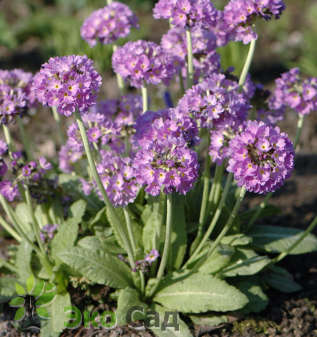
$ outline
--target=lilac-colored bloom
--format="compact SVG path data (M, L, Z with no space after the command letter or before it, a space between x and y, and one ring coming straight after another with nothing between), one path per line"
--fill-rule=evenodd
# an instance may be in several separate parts
M165 193L177 192L181 194L186 194L193 186L198 176L198 171L199 167L197 153L189 148L186 141L182 136L182 131L175 120L159 118L154 120L150 128L151 132L146 132L138 142L143 145L136 153L133 164L136 174L136 178L139 184L145 186L145 191L153 196L158 195L163 187Z
M145 258L145 262L146 260L150 265L158 259L160 255L159 252L155 249L153 249L150 251L151 252L147 254Z
M276 110L282 109L288 107L295 110L298 114L304 115L308 114L312 111L317 110L317 77L312 78L302 79L298 68L294 68L289 71L283 74L275 82L276 87L271 98L270 97L269 103L270 107Z
M6 143L5 141L4 143L4 141L0 139L0 156L4 156L7 152L8 151L8 147Z
M58 229L59 225L55 224L48 224L44 226L41 229L40 233L40 237L43 242L47 242L53 239Z
M30 107L33 103L30 97L30 89L32 78L32 74L19 69L15 69L10 71L6 70L0 70L0 123L6 124L12 121L15 117L20 115L24 112L26 108Z
M109 44L114 42L118 39L128 36L132 27L138 28L139 27L137 18L127 5L115 1L103 8L95 11L85 20L81 28L81 37L88 42L91 47L95 46L99 42L103 44Z
M287 135L281 132L279 128L267 125L263 122L251 121L247 121L241 133L231 140L229 144L230 157L227 170L233 173L238 185L245 187L248 191L261 194L264 193L273 192L280 187L290 175L294 166L294 149L292 144Z
M68 117L77 110L81 112L87 111L91 105L95 104L96 95L101 85L101 77L96 71L93 66L93 62L85 56L72 55L60 57L50 58L48 62L43 65L39 73L34 77L33 86L33 90L35 90L37 98L42 104L57 108L58 112Z
M15 185L11 182L6 180L4 181L0 181L0 194L4 197L9 201L11 202L15 200L18 196L19 198L19 191L17 185Z
M129 81L132 86L139 88L145 84L143 83L148 83L156 85L162 82L167 85L174 75L176 70L174 66L175 58L166 52L158 45L153 42L140 40L135 42L128 42L123 46L119 48L113 53L112 62L114 71L119 74L125 79Z
M93 187L91 183L82 178L80 178L81 185L83 193L86 195L90 195L92 191Z
M254 20L258 17L268 20L274 17L278 19L285 8L285 3L281 0L232 0L224 7L224 21L227 27L231 40L241 41L247 45L252 40L257 39L257 34L252 27Z
M39 159L39 164L41 168L45 171L51 170L52 168L52 164L50 162L49 163L45 157L41 156Z
M5 162L1 157L0 160L0 177L5 175L8 169L8 168Z
M217 15L217 11L211 1L207 0L159 0L155 6L153 11L155 19L170 19L173 26L185 28L186 27L202 26L207 28L215 24L216 17Z

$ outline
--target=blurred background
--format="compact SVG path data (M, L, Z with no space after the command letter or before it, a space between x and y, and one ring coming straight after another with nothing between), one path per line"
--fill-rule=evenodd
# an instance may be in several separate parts
M111 72L110 58L111 54L111 47L99 45L92 49L80 38L80 27L84 19L93 11L106 5L106 0L1 0L0 5L0 68L14 68L18 67L35 72L51 56L73 54L86 54L95 60L99 72ZM253 75L258 79L265 82L270 82L282 72L295 65L299 66L302 71L310 75L317 76L317 0L285 0L287 7L280 20L259 24L258 29L260 39L258 44ZM134 40L141 39L149 39L159 42L161 34L167 30L167 23L163 21L158 22L152 18L152 9L156 0L121 0L130 6L137 14L140 20L141 26L140 30L134 30L130 38ZM221 50L224 68L233 64L238 72L243 61L246 47L233 42ZM228 1L216 0L215 4L219 8Z

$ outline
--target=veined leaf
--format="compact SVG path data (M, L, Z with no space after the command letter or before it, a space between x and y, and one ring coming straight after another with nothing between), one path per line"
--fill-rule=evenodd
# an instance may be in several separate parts
M95 251L96 250L102 250L110 254L115 255L121 254L125 251L120 247L117 244L114 237L113 236L102 241L96 236L86 236L78 242L78 246Z
M285 227L275 226L258 225L253 228L249 234L253 239L253 243L254 247L264 250L271 253L277 253L284 252L294 244L304 231L298 229ZM315 235L309 234L290 254L296 255L297 254L302 254L314 251L317 251L317 239Z
M252 242L252 238L243 234L234 234L232 235L228 235L224 237L223 238L221 241L222 244L230 245L231 246L244 246L249 244Z
M19 245L18 247L18 251L17 251L15 264L18 270L18 274L20 279L24 282L32 273L31 267L32 249L33 249L31 245L27 242L26 241L22 241Z
M123 262L116 257L105 252L98 250L94 251L78 247L75 247L63 252L58 255L62 261L89 279L89 280L98 284L104 284L116 288L126 288L133 284L129 267Z
M222 323L224 323L228 322L228 320L227 316L223 315L217 315L213 314L215 315L202 315L204 316L196 315L191 315L189 316L191 320L192 320L194 324L202 326L214 327Z
M154 297L154 301L159 303L172 310L177 310L182 312L195 313L210 311L231 311L241 309L248 301L247 297L237 289L224 281L209 275L199 273L195 273L182 280L175 281L172 279L166 279Z

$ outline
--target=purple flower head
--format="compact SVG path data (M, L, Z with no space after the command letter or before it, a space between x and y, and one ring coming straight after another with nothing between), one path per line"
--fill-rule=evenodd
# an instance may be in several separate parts
M199 166L197 157L197 153L189 148L186 141L182 136L182 131L175 120L159 118L154 120L150 128L151 132L147 132L142 140L138 141L143 145L136 153L134 160L134 166L137 180L139 184L145 186L145 191L153 196L158 195L163 187L165 193L171 193L175 191L181 194L186 194L193 186L198 176L198 172Z
M136 174L135 170L132 166L132 160L128 157L122 158L116 153L112 151L105 151L101 150L101 162L97 166L97 170L100 176L109 198L115 207L121 207L125 206L134 201L140 188L138 183L136 179ZM100 191L97 193L100 194Z
M48 62L43 65L40 71L35 77L33 83L33 90L35 90L38 101L45 105L57 108L58 112L66 116L70 116L76 109L82 112L87 111L91 105L95 104L96 95L101 85L101 77L96 71L93 66L93 62L86 56L81 56L73 55L60 57L50 58Z
M103 44L110 44L121 38L128 36L132 27L138 28L139 27L137 18L127 5L115 1L103 8L95 11L85 20L81 28L81 35L84 40L86 40L91 47L95 46L99 42Z
M22 70L18 69L15 69L10 71L4 70L0 70L0 123L6 124L12 121L15 117L20 115L24 112L26 108L30 107L32 104L30 96L30 88L33 75Z
M39 164L41 168L45 171L51 170L52 168L52 164L50 162L49 163L45 157L41 156L39 159Z
M7 146L6 142L0 139L0 156L4 156L6 154L8 150L8 146Z
M11 202L15 200L15 199L19 197L19 191L17 185L15 185L11 182L6 180L4 181L0 181L0 194L4 197L9 201Z
M226 79L225 75L215 73L208 78L208 79L186 91L185 95L179 102L177 109L185 116L191 116L197 123L200 128L224 128L229 127L236 128L246 119L247 113L250 107L244 94L240 93L238 84L234 81Z
M135 42L129 42L115 51L112 57L113 68L115 72L119 74L125 79L129 81L132 86L139 88L145 83L150 83L156 85L162 82L167 85L174 75L176 70L174 64L177 60L169 54L164 51L161 47L153 42L140 40Z
M225 6L224 13L224 20L225 24L228 28L230 40L241 41L247 45L252 40L257 39L257 33L252 28L254 21L258 17L268 20L272 18L272 17L279 18L285 7L283 0L232 0Z
M158 251L154 249L153 248L150 252L150 253L147 254L145 258L145 262L146 260L150 265L158 259L160 255Z
M43 242L47 242L53 239L58 229L59 225L55 224L47 224L41 228L40 237Z
M282 133L278 127L269 126L262 122L252 121L247 121L241 133L231 140L229 145L230 157L227 170L233 173L238 185L245 187L248 191L261 194L264 193L272 192L279 188L290 175L294 166L294 150L291 142L285 133Z
M202 26L207 28L215 24L216 17L217 15L217 11L213 5L210 0L159 0L155 6L153 11L155 19L170 19L173 26L184 28L187 27Z
M298 114L304 115L308 114L312 111L317 110L317 77L313 78L301 79L299 68L294 68L289 71L283 74L275 81L276 87L274 91L272 96L269 101L270 108L277 110L282 109L288 107L295 110Z
M5 175L8 169L8 168L5 162L1 157L0 160L0 180L1 178L1 177Z

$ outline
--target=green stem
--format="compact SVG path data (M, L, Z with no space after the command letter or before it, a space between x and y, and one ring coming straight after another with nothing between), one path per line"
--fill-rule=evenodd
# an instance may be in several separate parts
M9 129L6 124L5 126L3 123L3 129L5 140L8 146L9 155L12 160L12 152L16 151L12 140L11 134Z
M179 78L180 92L180 96L183 96L185 92L184 81L181 71L179 73Z
M250 43L248 54L239 80L239 85L242 86L245 84L246 78L250 68L254 54L255 50L256 42L256 40L252 40Z
M167 198L167 204L166 225L165 240L163 252L159 268L156 279L157 279L157 283L156 284L153 288L151 292L151 295L153 295L157 289L163 276L168 260L171 242L172 225L173 207L173 195L168 193Z
M123 95L125 91L125 83L123 78L120 74L116 73L117 84L121 95ZM113 51L114 53L117 49L118 48L117 45L113 44ZM108 0L108 6L112 1L113 0Z
M124 207L123 210L126 222L128 233L132 249L133 253L134 257L136 253L136 246L134 237L132 229L130 216L128 212L127 207Z
M100 177L97 171L95 163L93 159L92 153L90 148L88 139L83 122L79 113L76 110L75 115L76 119L79 129L85 150L92 176L96 182L98 188L101 193L105 203L114 221L120 237L123 242L127 252L130 265L133 270L135 269L135 265L132 250L129 241L126 236L124 230L120 221L116 214L115 210L108 197Z
M32 160L33 158L33 154L31 145L28 137L25 131L24 124L23 125L23 120L20 118L18 118L18 125L22 141L27 157L28 160Z
M234 175L230 172L227 178L225 186L220 203L215 212L212 220L203 238L198 246L194 252L184 266L185 267L198 255L209 238L214 229L221 214L230 188L233 176Z
M0 225L13 237L16 241L21 242L21 240L22 240L20 236L0 215Z
M112 0L107 0L107 4L110 5L112 2Z
M298 149L298 147L302 131L304 120L304 115L299 114L298 117L297 127L296 134L294 142L294 145L295 153Z
M279 262L283 259L289 254L313 231L317 224L317 218L316 216L309 226L295 242L284 252L280 253L277 257L272 260L271 264L274 264Z
M208 201L209 207L208 211L210 212L215 208L219 201L221 193L222 183L221 185L224 169L224 164L222 164L216 166L215 176L213 184L210 192Z
M190 28L186 28L186 32L187 52L187 89L191 88L193 84L194 74L193 56L192 41L192 37L191 33Z
M231 228L239 210L242 201L243 201L246 191L246 190L243 186L241 189L240 187L239 195L237 199L234 207L231 213L227 222L220 233L217 238L212 244L209 250L208 255L208 257L212 255L223 238Z
M14 273L18 273L18 269L15 266L8 262L0 258L1 265L2 265L6 268L10 270L10 271Z
M141 89L142 95L143 111L144 114L149 109L148 102L148 90L146 86L144 84Z
M58 132L60 144L65 144L65 142L66 142L64 133L62 125L61 117L59 113L58 114L57 109L56 107L52 107L53 116L55 121L56 121L58 128Z

